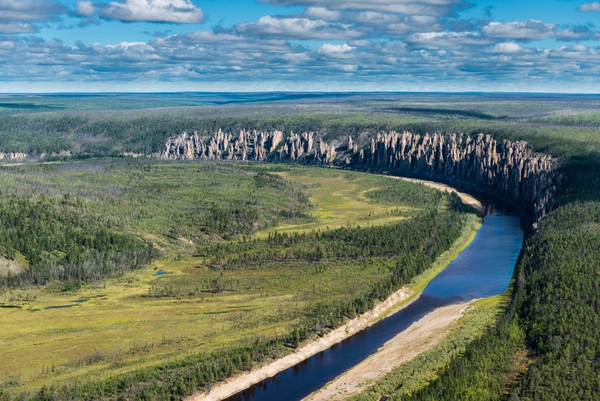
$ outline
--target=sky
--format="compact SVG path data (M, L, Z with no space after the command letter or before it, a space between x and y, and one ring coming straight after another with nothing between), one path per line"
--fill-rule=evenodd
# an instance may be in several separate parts
M541 92L600 93L600 1L577 0L244 0L0 0L0 93L19 92L37 92L270 91L342 91Z

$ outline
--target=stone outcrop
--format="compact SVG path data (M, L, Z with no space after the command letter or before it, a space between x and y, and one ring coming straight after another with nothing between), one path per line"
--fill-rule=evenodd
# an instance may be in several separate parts
M189 133L185 132L169 139L158 156L163 159L175 159L190 160L194 159L213 160L252 160L259 161L266 160L268 155L275 150L282 140L284 135L281 131L263 132L252 130L248 131L242 130L236 134L219 131L204 141L197 133Z
M551 207L552 197L561 178L555 169L556 161L548 155L533 152L526 142L520 141L513 142L506 140L498 142L489 135L480 134L473 137L462 134L419 134L390 132L379 134L372 138L370 146L352 157L352 165L368 169L381 170L443 180L491 192L508 200L516 202L528 208L535 220L544 217Z
M283 161L299 161L316 164L331 163L336 159L336 151L334 146L328 144L321 140L315 140L315 133L307 132L300 134L290 134L287 139L283 141L284 134L280 131L263 132L254 130L248 131L242 130L237 134L226 133L221 130L204 140L196 133L189 133L185 132L168 140L158 156L163 159L173 159L190 160L194 159L211 160L242 160L265 161L270 160Z
M25 160L29 158L28 154L21 152L7 152L9 153L0 152L0 160L16 161L20 161Z
M526 142L497 141L489 135L441 134L437 133L420 135L407 132L384 132L371 137L370 143L362 148L349 136L343 140L328 143L315 132L291 133L285 138L281 131L264 132L253 130L242 130L236 134L219 131L213 135L202 138L196 133L183 133L168 140L158 157L165 159L242 160L293 162L299 162L307 164L336 164L364 170L381 171L440 180L489 192L508 200L523 205L535 220L542 218L550 210L553 195L561 178L555 169L556 161L549 156L533 152Z

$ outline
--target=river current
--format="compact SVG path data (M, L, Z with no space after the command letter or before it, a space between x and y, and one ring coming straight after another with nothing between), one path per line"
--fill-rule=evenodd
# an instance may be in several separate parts
M229 398L228 401L287 401L300 400L374 353L389 340L432 311L440 307L495 295L505 291L510 281L522 244L524 235L519 217L508 213L495 211L484 217L482 225L473 240L465 250L428 284L419 298L405 308L322 352L318 353L297 365L287 369Z

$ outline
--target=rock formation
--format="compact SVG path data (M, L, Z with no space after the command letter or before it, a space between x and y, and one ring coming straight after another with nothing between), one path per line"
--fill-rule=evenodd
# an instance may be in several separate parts
M533 152L526 142L521 141L513 142L506 140L498 142L489 135L480 134L474 137L462 134L431 134L419 135L408 132L391 132L379 134L371 140L370 147L353 155L351 166L375 170L381 170L447 181L476 188L482 191L492 192L508 200L522 204L531 213L535 220L544 217L551 207L552 197L561 178L556 169L556 160L547 155Z
M560 176L555 169L556 161L549 156L533 152L526 142L497 141L489 135L480 134L474 137L463 134L430 134L420 135L407 132L384 132L372 137L369 145L360 149L357 143L349 136L346 141L327 143L315 132L291 133L285 138L281 131L262 132L241 130L238 134L227 133L220 130L214 135L202 138L196 133L183 133L168 140L159 155L162 159L243 160L297 162L308 164L337 164L359 169L390 172L446 181L492 193L508 200L522 204L536 221L541 218L551 209L552 197L560 180Z
M0 154L0 160L16 161L20 161L25 160L29 157L26 153L20 152L10 152L6 153L2 152Z
M336 157L336 151L334 146L328 144L321 140L315 141L315 133L307 132L300 134L291 133L282 145L284 134L280 131L265 132L253 130L249 131L241 130L239 134L225 133L220 129L218 132L204 140L196 133L189 133L185 132L168 140L159 154L160 159L173 159L190 160L194 159L211 160L245 160L264 161L268 160L285 161L300 161L313 164L332 163Z
M197 132L191 133L185 132L168 140L161 151L159 157L163 159L175 159L190 160L194 159L213 160L266 160L268 155L275 150L283 138L283 133L279 131L265 132L240 130L239 134L227 133L220 130L206 140L201 139Z

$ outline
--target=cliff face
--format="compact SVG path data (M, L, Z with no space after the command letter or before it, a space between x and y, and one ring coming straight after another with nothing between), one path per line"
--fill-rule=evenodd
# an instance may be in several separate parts
M536 221L545 216L551 207L552 197L561 178L555 169L556 161L548 155L533 152L526 142L521 141L513 142L506 140L498 142L489 135L480 134L475 137L459 134L433 134L417 135L407 132L391 132L378 135L372 139L370 147L353 156L351 164L369 169L381 169L393 172L440 179L488 191L507 199L522 204L532 215Z
M283 142L283 132L279 131L264 132L254 130L248 131L242 130L237 134L225 133L220 130L218 132L206 140L202 140L197 133L189 133L185 132L168 140L159 154L160 159L175 159L190 160L194 159L211 160L245 160L264 161L268 160L283 161L301 161L305 163L331 163L335 160L336 154L335 147L320 140L315 142L315 134L311 132L306 132L299 135L293 133Z
M459 134L431 134L419 135L408 132L390 132L378 134L371 139L370 145L362 149L350 137L339 143L326 143L314 133L290 134L285 140L282 132L241 131L237 134L219 132L203 140L195 133L184 133L169 139L158 156L164 159L246 160L292 162L300 162L308 164L338 164L356 168L412 175L447 181L462 185L468 185L500 196L523 205L536 221L550 210L553 195L560 180L560 176L555 169L556 161L549 156L533 152L525 142L497 141L490 136L481 134L475 137Z
M190 160L194 159L213 160L265 160L268 154L272 152L279 144L283 138L283 133L279 131L275 131L268 133L242 130L237 134L225 133L220 130L206 141L202 140L197 133L191 133L184 132L180 135L170 138L161 151L159 157L163 159L175 159Z

